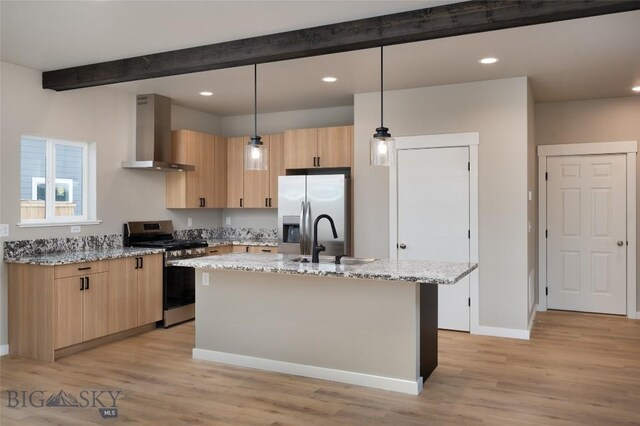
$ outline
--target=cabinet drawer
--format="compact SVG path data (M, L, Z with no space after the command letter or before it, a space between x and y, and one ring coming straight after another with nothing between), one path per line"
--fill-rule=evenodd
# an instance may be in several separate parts
M77 276L81 276L108 271L108 261L94 261L92 262L86 262L63 265L59 265L55 267L54 276L57 279Z
M249 253L277 253L277 247L261 246L250 246L248 250Z
M232 253L233 249L233 246L220 246L216 247L209 247L206 252L210 255L217 255L229 253Z
M249 247L244 245L234 245L232 248L232 252L235 253L244 253L248 252Z

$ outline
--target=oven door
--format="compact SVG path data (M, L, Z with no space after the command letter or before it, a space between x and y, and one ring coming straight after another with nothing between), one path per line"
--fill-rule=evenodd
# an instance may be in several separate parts
M164 271L164 298L163 303L165 311L195 303L195 269L189 267L169 266L165 266Z

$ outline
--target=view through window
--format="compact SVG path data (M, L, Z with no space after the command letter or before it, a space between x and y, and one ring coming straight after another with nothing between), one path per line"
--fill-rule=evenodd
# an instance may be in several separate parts
M49 222L75 220L84 220L87 216L86 200L88 143L79 142L71 142L23 136L21 142L21 170L20 174L21 202L21 222Z

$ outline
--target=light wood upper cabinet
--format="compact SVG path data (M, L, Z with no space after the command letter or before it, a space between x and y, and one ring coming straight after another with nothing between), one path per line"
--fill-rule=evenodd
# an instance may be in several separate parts
M302 169L315 167L316 157L317 157L318 135L317 129L314 128L310 129L304 129L286 130L284 134L284 157L285 169Z
M139 326L155 322L161 320L163 316L163 304L162 300L163 290L163 256L159 254L157 255L142 256L141 267L136 270L137 274L137 321Z
M235 137L227 139L227 156L228 160L227 169L227 192L228 196L227 203L227 208L273 208L277 207L278 190L277 185L278 176L285 174L283 165L284 161L284 134L275 134L262 137L268 160L267 170L263 171L249 170L244 170L244 149L250 137Z
M244 146L250 137L246 137L231 137L227 139L227 198L226 207L231 208L238 208L244 206Z
M285 131L284 149L285 169L334 168L352 167L353 126L339 126L335 127L289 130Z
M226 197L226 151L227 147L225 138L187 130L172 131L172 160L179 163L194 165L195 170L186 172L175 172L167 173L167 191L166 202L167 208L200 208L204 207L215 208L225 207Z
M275 134L273 135L269 135L269 192L270 194L269 207L274 208L278 208L278 177L286 174L284 163L284 134Z
M353 126L341 126L337 127L318 128L318 167L334 168L343 167L351 167L352 161Z

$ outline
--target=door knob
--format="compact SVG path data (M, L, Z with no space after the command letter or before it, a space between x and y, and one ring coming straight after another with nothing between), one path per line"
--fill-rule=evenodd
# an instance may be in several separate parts
M406 244L402 243L400 245L399 243L399 248L402 249L406 249Z
M618 241L617 244L619 246L623 246L624 242L622 241Z

